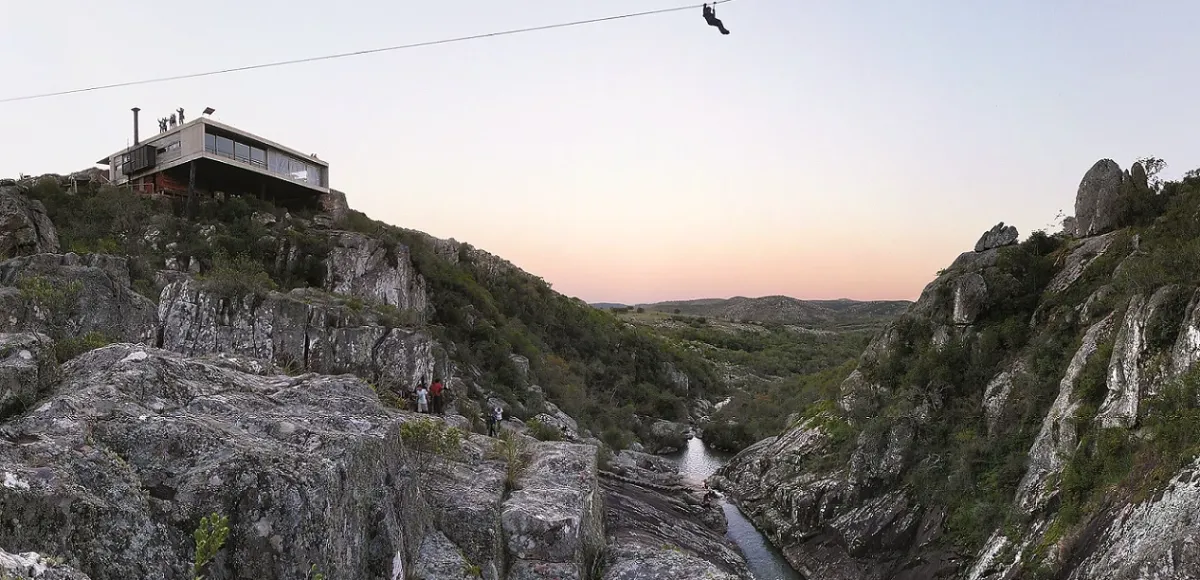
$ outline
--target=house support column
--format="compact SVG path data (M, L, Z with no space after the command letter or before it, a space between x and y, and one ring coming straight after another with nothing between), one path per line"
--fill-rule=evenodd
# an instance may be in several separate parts
M194 218L197 210L197 204L195 188L196 168L196 164L194 160L189 163L189 175L187 195L187 201L188 209L187 213L189 218Z

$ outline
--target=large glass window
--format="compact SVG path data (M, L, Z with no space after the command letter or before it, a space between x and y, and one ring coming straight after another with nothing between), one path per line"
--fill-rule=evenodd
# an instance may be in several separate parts
M263 169L267 171L318 187L326 187L323 168L275 150L268 150L232 140L226 137L205 133L205 147L206 151L231 158Z
M308 184L319 187L324 187L323 178L324 172L324 168L317 166L311 166L308 176Z
M289 158L276 151L273 150L268 152L268 171L282 175L287 175L290 171Z
M290 159L290 176L294 179L301 181L307 180L308 172L308 167L306 163L295 159Z
M250 147L244 143L235 143L235 155L238 160L246 163L250 163Z
M235 142L228 138L220 136L216 136L216 146L218 154L227 156L234 157L235 153Z

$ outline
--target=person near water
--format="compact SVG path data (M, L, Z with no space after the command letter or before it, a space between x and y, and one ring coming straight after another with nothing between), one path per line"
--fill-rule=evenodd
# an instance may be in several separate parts
M439 378L435 378L430 388L430 393L432 400L432 407L433 413L440 415L444 413L443 400L443 393L444 387Z
M730 33L724 26L721 20L717 19L715 15L715 3L711 8L708 4L704 4L703 11L704 18L709 25L717 28L722 34L727 35Z
M421 383L416 391L417 399L417 409L418 413L429 413L428 404L428 392L425 386Z

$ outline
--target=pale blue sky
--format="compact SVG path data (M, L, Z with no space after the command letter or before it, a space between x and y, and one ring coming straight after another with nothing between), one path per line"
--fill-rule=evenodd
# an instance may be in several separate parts
M348 193L351 204L378 219L473 243L544 277L561 291L592 301L641 301L709 296L788 294L804 298L914 298L926 282L997 220L1015 224L1024 235L1071 208L1080 177L1098 158L1111 157L1126 167L1139 155L1165 157L1171 177L1200 164L1200 87L1191 73L1200 50L1200 2L1032 1L736 0L717 9L733 34L724 37L703 23L699 10L316 63L0 105L0 176L81 169L130 140L130 106L143 108L142 134L157 132L153 118L183 105L191 117L212 105L216 118L330 161L332 186ZM0 98L685 5L667 0L545 0L401 2L214 1L168 7L159 1L0 3Z

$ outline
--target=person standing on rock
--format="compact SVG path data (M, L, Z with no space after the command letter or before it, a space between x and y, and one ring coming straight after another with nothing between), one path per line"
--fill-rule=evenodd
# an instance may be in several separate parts
M444 411L443 402L443 391L444 387L440 379L441 378L435 378L430 388L430 394L432 398L432 409L434 414L442 415Z
M491 437L497 437L498 435L499 424L502 418L502 409L498 406L488 412L487 416L488 436Z
M417 399L417 409L418 413L429 413L428 404L428 392L425 386L421 383L416 391Z

